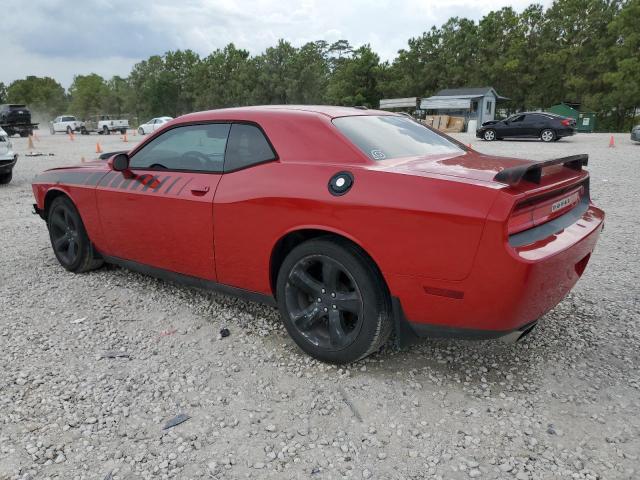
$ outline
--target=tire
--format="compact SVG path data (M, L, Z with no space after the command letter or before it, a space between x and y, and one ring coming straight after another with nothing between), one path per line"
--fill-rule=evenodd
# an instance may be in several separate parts
M53 250L55 255L59 262L66 270L76 273L81 273L98 268L103 265L103 260L97 255L89 238L77 209L69 198L63 195L56 198L48 210L47 225Z
M21 131L19 134L20 137L25 138L29 136L29 132L27 131Z
M81 127L81 135L88 135L89 133L86 129L85 127Z
M483 139L486 141L492 141L496 140L496 131L492 129L489 129L485 131L483 135Z
M104 127L103 125L103 130L102 130L104 135L110 135L110 133L109 128L105 125Z
M66 133L69 135L70 134L72 134L73 130L72 131L71 127L68 126L66 129Z
M540 138L543 142L547 142L547 143L555 140L556 138L556 134L554 130L550 129L543 129L540 134Z
M145 134L144 129L140 127L138 130L138 134L142 136L146 135Z
M120 131L121 135L125 135L127 132L127 130L125 129L121 129Z
M10 172L2 174L0 174L0 185L3 184L9 184L12 179L12 171L10 171Z
M357 247L343 240L330 237L323 237L304 242L293 249L286 257L279 270L276 289L278 305L284 324L289 334L298 346L309 355L321 361L338 364L350 363L363 358L378 350L388 339L392 329L391 304L386 287L379 273L368 257Z

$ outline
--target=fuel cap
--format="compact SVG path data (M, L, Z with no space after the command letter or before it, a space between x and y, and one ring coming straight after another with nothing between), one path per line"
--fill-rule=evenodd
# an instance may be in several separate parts
M339 196L343 195L349 191L352 186L354 181L353 176L350 172L343 171L335 174L330 180L328 184L328 188L330 193L335 196Z

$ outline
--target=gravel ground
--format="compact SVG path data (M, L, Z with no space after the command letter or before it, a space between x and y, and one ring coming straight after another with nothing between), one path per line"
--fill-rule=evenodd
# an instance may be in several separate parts
M40 170L93 157L97 139L107 151L125 147L120 137L77 136L75 141L41 132L35 148L56 156L28 158L21 155L12 184L0 187L0 312L0 479L303 478L468 479L636 479L640 477L640 361L639 266L640 145L631 143L628 134L615 135L616 148L608 148L609 135L583 134L548 145L533 141L481 142L463 133L456 137L483 152L543 159L583 152L590 154L592 199L607 212L607 226L584 276L571 294L520 344L508 346L499 342L427 341L402 352L390 348L344 369L321 364L300 353L285 333L275 310L235 299L169 284L111 266L82 276L65 272L53 257L44 223L30 212L33 201L29 180ZM162 426L180 413L191 419L165 431ZM14 138L17 152L26 153L27 139ZM230 329L230 337L218 338L221 327Z

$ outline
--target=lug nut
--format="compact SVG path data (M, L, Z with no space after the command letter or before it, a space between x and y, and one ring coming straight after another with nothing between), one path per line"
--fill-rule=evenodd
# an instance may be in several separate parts
M336 305L332 305L332 308L335 309L338 307Z
M332 292L331 295L331 297L335 298L336 297L336 293L334 292Z
M326 293L326 289L323 288L321 291L323 294Z
M317 298L317 302L320 303L321 303L322 299L321 301L321 298Z
M324 310L324 312L328 312L328 308L325 307Z

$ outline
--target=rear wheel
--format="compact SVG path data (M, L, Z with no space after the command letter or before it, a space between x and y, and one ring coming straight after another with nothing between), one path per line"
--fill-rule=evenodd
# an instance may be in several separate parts
M100 267L104 261L95 253L78 212L71 200L65 196L59 196L53 202L48 212L47 224L54 253L59 262L65 269L77 273L88 271Z
M12 170L11 172L0 174L0 184L8 184L12 179Z
M19 133L20 137L25 138L29 136L30 135L29 131L22 131Z
M550 142L555 140L556 139L556 135L554 131L550 129L543 129L540 135L541 140L545 142Z
M104 127L103 125L103 130L102 130L104 135L109 135L110 133L109 128L105 125Z
M126 129L121 129L120 132L123 136L124 135L126 134Z
M327 238L309 240L294 248L285 259L278 274L277 287L278 304L286 329L299 347L310 355L322 361L341 364L359 360L378 350L387 340L391 331L390 301L386 289L378 272L361 250L346 242Z
M495 130L491 129L489 129L484 132L483 137L485 141L494 141L496 138L496 134Z

